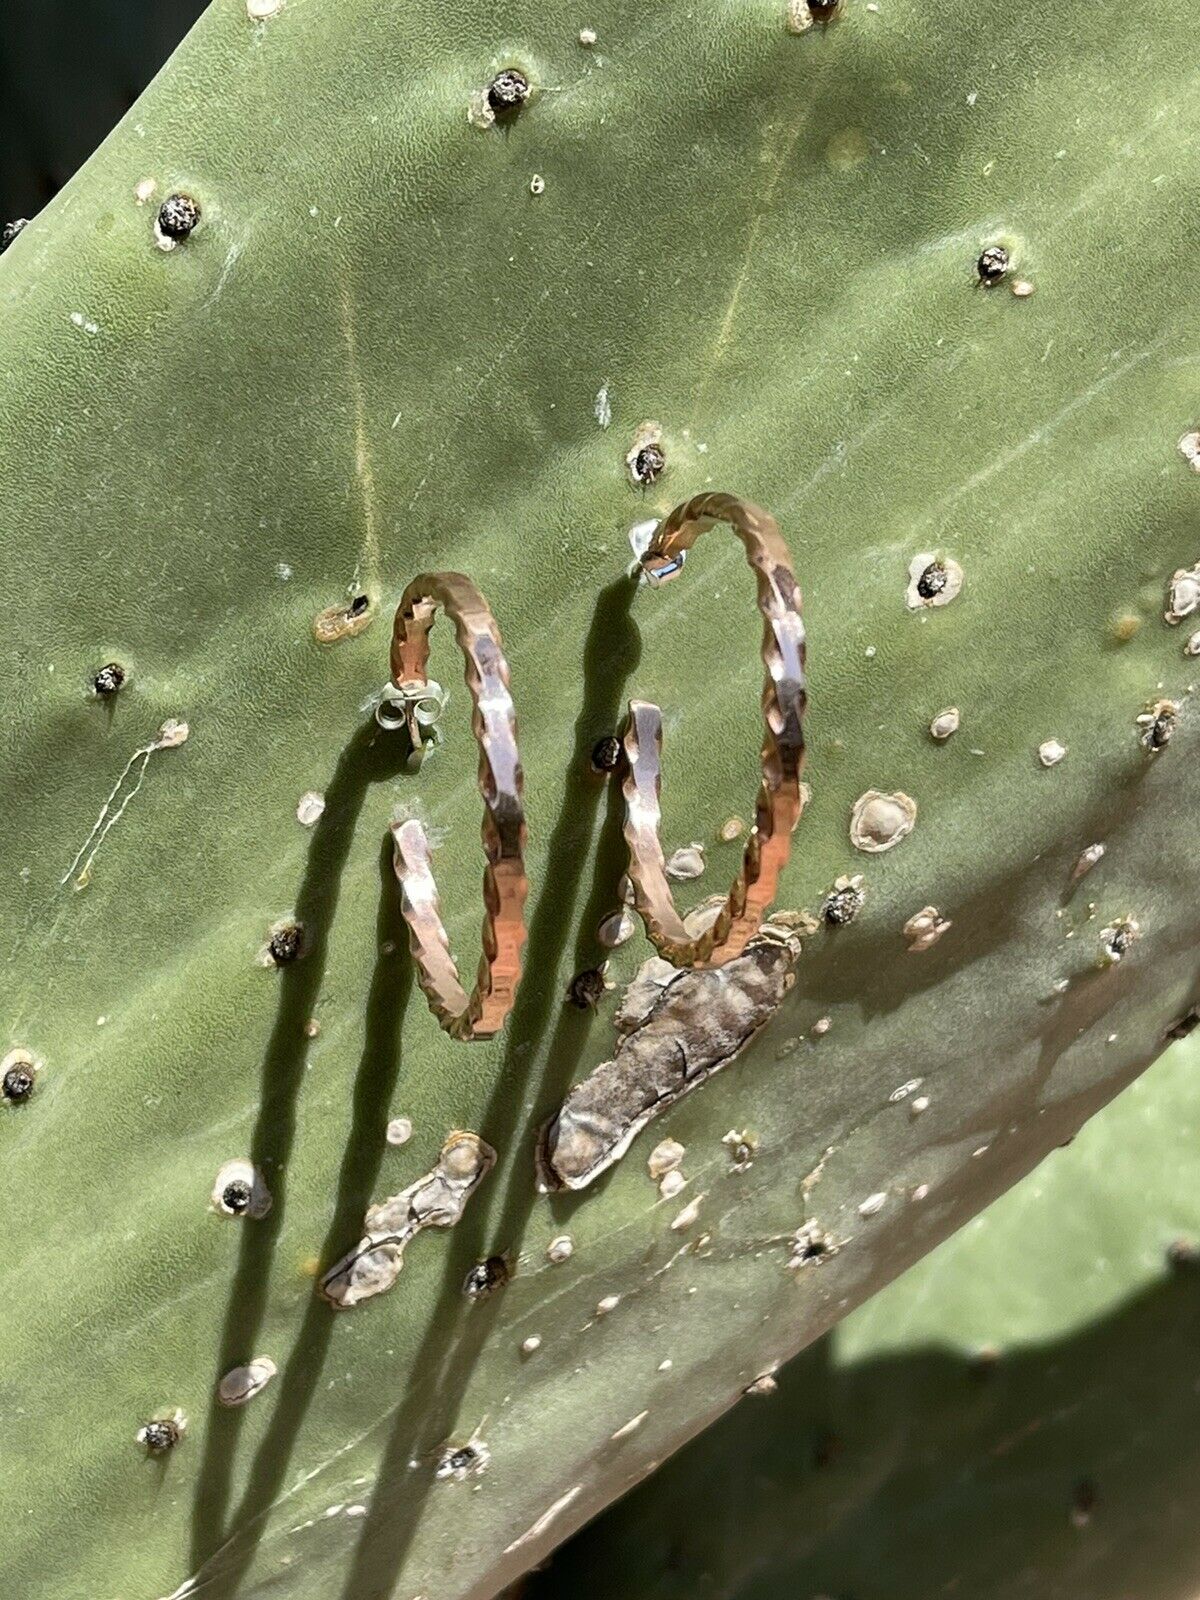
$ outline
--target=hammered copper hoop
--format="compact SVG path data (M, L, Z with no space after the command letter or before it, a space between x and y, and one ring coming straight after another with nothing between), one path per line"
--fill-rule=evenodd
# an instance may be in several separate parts
M453 622L466 665L465 678L473 703L472 729L479 748L479 786L484 802L482 837L485 852L483 954L474 991L467 996L450 951L430 862L430 847L424 828L416 819L393 824L394 862L419 983L439 1023L452 1037L465 1041L490 1038L499 1031L512 1007L521 972L521 950L525 937L523 914L528 885L524 865L526 826L522 803L523 777L517 748L515 711L509 689L509 671L495 620L484 598L468 578L459 573L436 573L419 576L405 590L396 613L391 649L391 673L396 689L416 700L428 686L429 637L439 605Z
M763 720L762 779L742 867L719 914L705 932L693 937L675 908L659 835L661 775L662 715L657 705L632 699L624 741L627 766L623 787L626 805L625 827L635 904L658 951L676 966L720 966L740 954L761 924L790 853L791 836L803 809L800 775L804 761L805 643L800 594L787 547L774 519L761 508L727 493L703 493L675 508L660 525L641 562L648 579L658 585L681 571L685 552L716 522L728 523L743 544L757 583L757 603L764 619L762 654L766 672L762 697Z

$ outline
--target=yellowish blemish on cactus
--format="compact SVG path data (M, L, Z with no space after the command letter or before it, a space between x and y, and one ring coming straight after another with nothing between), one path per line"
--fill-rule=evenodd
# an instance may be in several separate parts
M312 626L313 637L320 643L327 644L337 643L360 634L374 621L375 610L368 596L359 594L348 601L338 602L325 608L314 618Z

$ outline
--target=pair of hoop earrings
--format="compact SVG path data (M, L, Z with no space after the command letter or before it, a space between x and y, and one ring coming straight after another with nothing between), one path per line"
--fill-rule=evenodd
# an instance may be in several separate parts
M800 776L804 758L805 642L800 595L787 546L771 515L734 495L705 492L676 507L660 525L640 561L647 580L657 586L679 574L687 551L714 523L728 524L741 541L757 581L757 605L764 619L762 780L741 868L719 913L705 931L693 936L675 908L660 838L662 712L654 703L632 699L623 740L626 838L634 903L657 950L676 967L720 966L742 953L773 901L803 804ZM424 829L415 819L393 824L394 862L419 983L439 1023L452 1037L465 1041L494 1037L512 1008L520 976L528 880L523 863L527 832L522 800L523 784L509 671L494 616L473 582L459 573L418 576L405 590L396 613L391 651L391 704L407 723L415 745L435 691L427 675L429 637L439 606L454 624L473 704L472 730L479 748L479 785L484 804L483 953L474 990L467 995L451 956Z

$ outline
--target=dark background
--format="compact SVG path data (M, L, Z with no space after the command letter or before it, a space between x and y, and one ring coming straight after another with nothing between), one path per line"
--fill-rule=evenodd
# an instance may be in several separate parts
M201 12L207 0L0 0L0 221L35 215L82 163L126 111Z

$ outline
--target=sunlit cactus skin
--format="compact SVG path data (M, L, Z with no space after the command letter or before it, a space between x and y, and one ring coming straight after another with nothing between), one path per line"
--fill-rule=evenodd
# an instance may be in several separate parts
M749 1395L741 1405L561 1550L528 1590L530 1600L572 1593L603 1562L610 1592L667 1600L708 1592L736 1600L766 1600L781 1593L911 1597L962 1591L989 1600L1021 1594L1168 1595L1193 1571L1192 1528L1197 1510L1197 1334L1200 1329L1200 1208L1197 1204L1198 1047L1196 1038L1174 1046L1144 1077L979 1218Z
M119 129L0 259L0 524L6 546L0 919L7 934L1 1050L37 1067L29 1096L0 1106L8 1249L0 1269L2 1587L41 1600L490 1596L732 1403L758 1375L810 1342L1011 1185L1149 1063L1196 998L1198 799L1189 620L1164 621L1171 576L1200 560L1199 481L1178 447L1197 418L1193 20L1182 4L1106 18L1103 56L1078 49L1097 27L1093 5L859 3L796 34L786 0L559 1L289 0L277 9L218 0ZM805 947L780 1008L732 1063L659 1117L604 1178L575 1195L537 1190L537 1142L570 1087L614 1055L616 1010L652 947L597 938L624 903L621 785L590 759L636 697L664 708L663 843L704 846L704 875L675 887L682 906L729 889L760 775L761 623L740 549L710 534L661 593L629 578L643 527L703 489L744 496L777 518L794 560L808 634L807 804L778 897ZM395 602L416 573L466 572L491 604L513 673L529 829L525 977L503 1033L468 1046L447 1037L414 989L387 836L397 812L425 822L454 954L469 971L481 926L478 757L450 630L435 633L430 672L451 694L423 763L374 721ZM367 1305L335 1313L315 1284L362 1237L367 1207L410 1189L457 1130L477 1134L498 1156L454 1226L414 1237L395 1285ZM851 845L853 806L870 790L916 803L912 833L878 854ZM226 1215L210 1201L218 1172L240 1159L272 1199L264 1214ZM217 1404L221 1377L269 1361L274 1372L244 1405ZM489 117L488 87L507 70L531 85L521 105ZM685 1147L665 1199L646 1171L657 1140ZM509 1281L480 1299L462 1292L472 1267L503 1257ZM185 238L155 226L172 195L199 207ZM152 1456L138 1432L180 1414L178 1444ZM1139 717L1175 704L1169 742L1149 749ZM1007 276L981 283L979 255L1007 249ZM953 706L959 730L934 739L929 724Z

